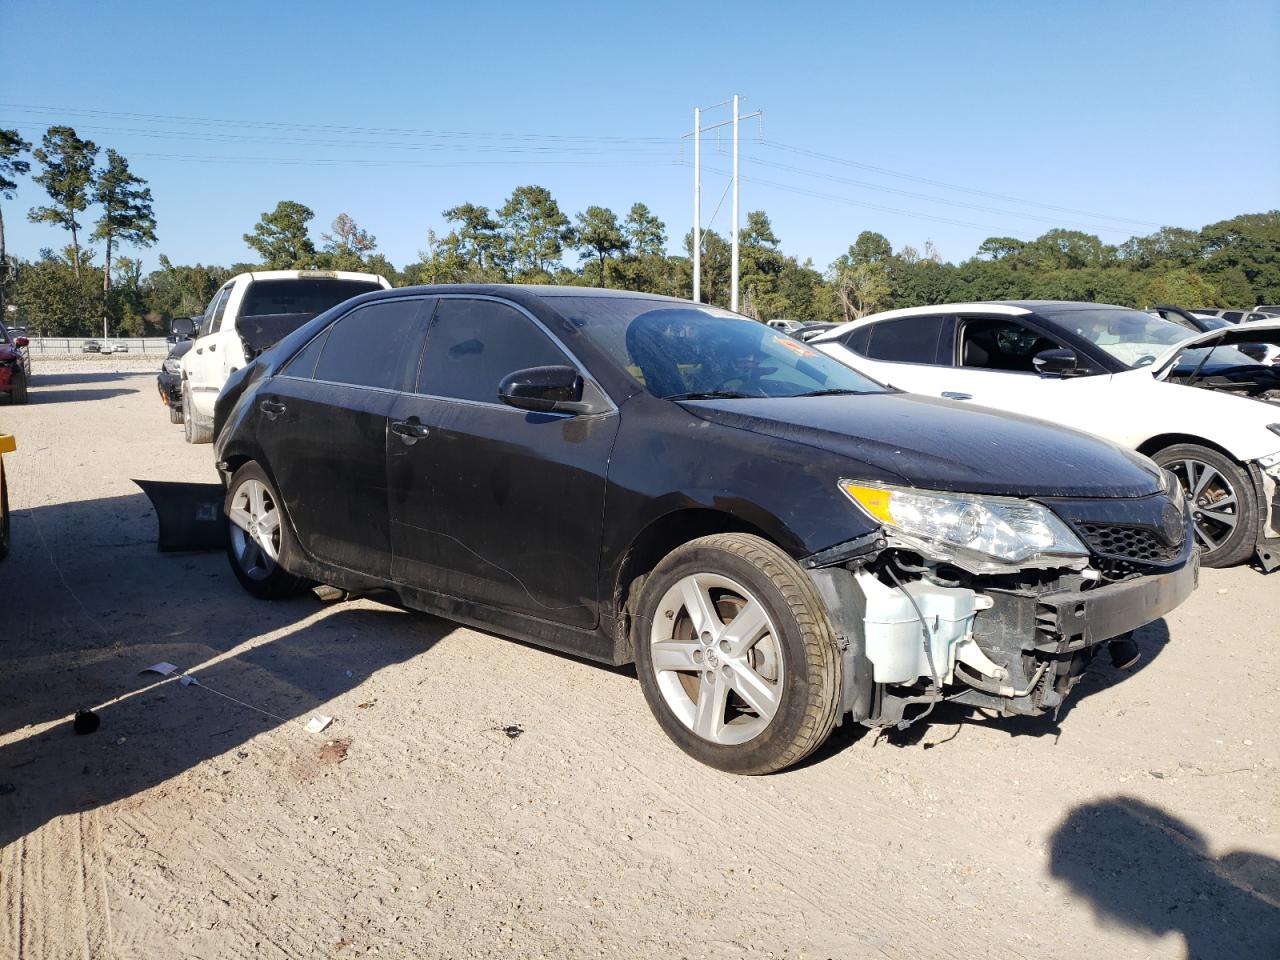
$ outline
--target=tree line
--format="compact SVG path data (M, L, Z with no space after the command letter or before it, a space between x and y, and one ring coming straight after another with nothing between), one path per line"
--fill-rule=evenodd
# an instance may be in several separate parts
M343 211L313 240L315 212L300 202L285 199L263 214L243 238L254 259L229 265L176 265L161 254L158 269L144 273L140 258L119 254L121 244L143 248L157 242L150 190L118 152L107 148L105 166L97 166L98 147L68 127L51 127L35 150L14 131L0 130L0 200L14 199L18 176L29 173L28 150L39 168L32 180L48 194L49 204L31 208L27 217L66 229L72 242L62 251L44 249L35 259L6 258L0 209L0 294L16 306L17 324L49 336L93 335L103 316L119 335L161 334L172 317L199 314L226 278L251 268L357 270L380 274L397 286L424 283L554 283L611 287L688 297L692 286L692 234L683 235L680 254L670 254L667 226L641 201L622 214L595 204L570 217L543 185L520 185L496 208L467 201L443 211L444 233L429 230L417 260L398 268L378 251L376 238ZM1091 300L1128 305L1244 306L1280 302L1280 211L1241 215L1197 230L1169 227L1113 246L1086 232L1056 228L1031 241L992 236L962 263L945 262L933 246L898 248L879 232L863 230L843 254L823 269L785 252L765 211L750 211L740 232L740 309L760 320L840 321L895 307L954 301L1009 299ZM702 300L728 306L731 243L710 229L702 235ZM103 262L79 242L89 208L98 210L88 240L104 246Z

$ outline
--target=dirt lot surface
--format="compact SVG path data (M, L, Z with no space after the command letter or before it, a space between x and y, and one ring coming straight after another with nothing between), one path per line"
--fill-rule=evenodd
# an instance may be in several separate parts
M613 671L366 600L325 605L310 597L271 605L244 594L220 554L159 555L153 511L129 478L215 481L209 446L188 447L159 404L152 373L39 363L28 407L0 406L0 429L17 434L20 451L8 457L15 549L0 572L0 957L645 957L1280 958L1280 758L1274 737L1280 715L1280 579L1245 569L1205 572L1197 595L1140 634L1142 668L1126 675L1099 661L1060 717L1008 722L941 707L923 733L900 741L845 727L803 767L768 778L735 778L694 764L660 735L630 671ZM198 686L138 672L161 660L192 672ZM70 714L94 706L101 728L77 737ZM303 727L318 712L336 718L322 734Z

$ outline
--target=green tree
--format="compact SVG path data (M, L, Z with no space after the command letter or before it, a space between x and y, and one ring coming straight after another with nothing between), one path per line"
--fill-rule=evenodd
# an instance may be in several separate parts
M286 200L279 202L273 211L263 213L252 234L244 234L245 243L260 255L266 269L303 269L315 266L317 261L315 247L309 236L309 224L315 215L311 209L301 203Z
M574 233L574 244L580 251L583 259L596 258L599 268L601 286L609 286L606 259L627 252L628 242L613 211L605 207L590 206L576 217L576 229Z
M31 144L20 137L17 130L0 129L0 199L8 200L14 198L17 187L17 182L14 177L27 174L30 169L30 163L22 158L22 154L30 150ZM3 309L3 290L8 278L8 264L5 240L5 232L2 207L0 210L0 309Z
M42 250L39 258L32 262L17 261L12 290L12 305L16 307L20 324L47 336L84 336L92 333L92 318L100 299L101 279L91 261L91 252L80 252L78 266L72 259L77 256L74 247L68 246L61 257L48 249Z
M442 243L451 248L463 262L475 266L478 278L499 270L505 277L506 263L500 226L487 206L465 203L443 211L444 219L458 225Z
M346 213L340 213L331 223L331 233L322 233L321 238L324 242L323 251L328 259L326 264L330 269L358 271L365 267L365 258L377 248L376 238L367 231L363 229Z
M233 273L226 268L212 265L174 265L165 254L159 256L160 269L152 272L142 279L140 286L142 294L145 313L155 325L165 325L174 317L193 316L202 313L217 291Z
M641 201L633 204L623 224L623 231L630 253L639 258L663 256L666 249L667 237L665 224Z
M1243 215L1207 226L1200 232L1207 255L1203 273L1211 280L1221 274L1237 271L1244 276L1250 288L1250 295L1232 305L1246 307L1262 303L1280 303L1280 209L1264 213Z
M857 264L879 263L892 255L892 248L890 242L882 234L872 231L864 231L859 234L854 243L850 248L847 255L850 263Z
M78 278L81 264L78 239L79 223L77 215L87 209L98 147L92 141L80 139L72 127L55 126L48 129L42 139L42 146L34 150L33 155L42 168L34 180L43 186L52 201L52 205L32 208L27 216L32 223L48 222L70 231L75 255L72 260L73 268Z
M151 192L144 180L131 173L126 158L108 147L106 152L107 166L99 172L93 187L93 198L102 208L102 214L96 223L92 237L105 243L102 296L103 314L103 337L108 336L108 311L110 292L113 249L117 244L126 243L135 246L150 246L156 242L156 221L153 213Z
M547 189L538 185L518 186L497 213L515 278L525 280L548 280L552 271L559 266L564 247L572 241L573 233L570 222Z

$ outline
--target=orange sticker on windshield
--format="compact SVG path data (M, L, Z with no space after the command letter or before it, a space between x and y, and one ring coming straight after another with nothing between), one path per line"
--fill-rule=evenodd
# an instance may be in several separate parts
M817 351L809 348L799 341L775 335L773 338L776 343L802 356L818 356Z

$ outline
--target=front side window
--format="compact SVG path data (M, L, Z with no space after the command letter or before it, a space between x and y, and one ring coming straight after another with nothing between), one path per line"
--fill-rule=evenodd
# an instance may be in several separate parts
M870 359L883 361L922 364L936 364L947 318L941 315L907 317L883 321L872 324L867 328L869 336L860 353Z
M1100 308L1056 310L1045 308L1039 311L1051 320L1093 344L1130 369L1148 365L1172 346L1194 336L1195 332L1168 321L1136 310L1100 307Z
M1009 318L973 318L964 320L961 337L961 366L968 368L1035 374L1034 357L1043 351L1060 348L1061 344Z
M512 372L531 367L569 364L568 358L529 318L512 306L494 301L442 298L438 304L428 332L427 345L417 386L418 394L497 404L499 383Z
M550 303L650 394L666 399L789 397L827 393L884 392L886 388L804 343L766 325L714 307L628 297L565 297L547 297Z
M231 286L229 285L220 290L210 303L203 318L197 336L202 337L209 334L218 327L225 309L226 303L231 293Z
M314 379L342 384L396 390L404 390L418 358L422 334L420 318L421 299L380 301L359 307L341 317L325 332L314 372ZM294 364L302 361L295 376L304 376L305 356L315 341L291 362L290 373Z

